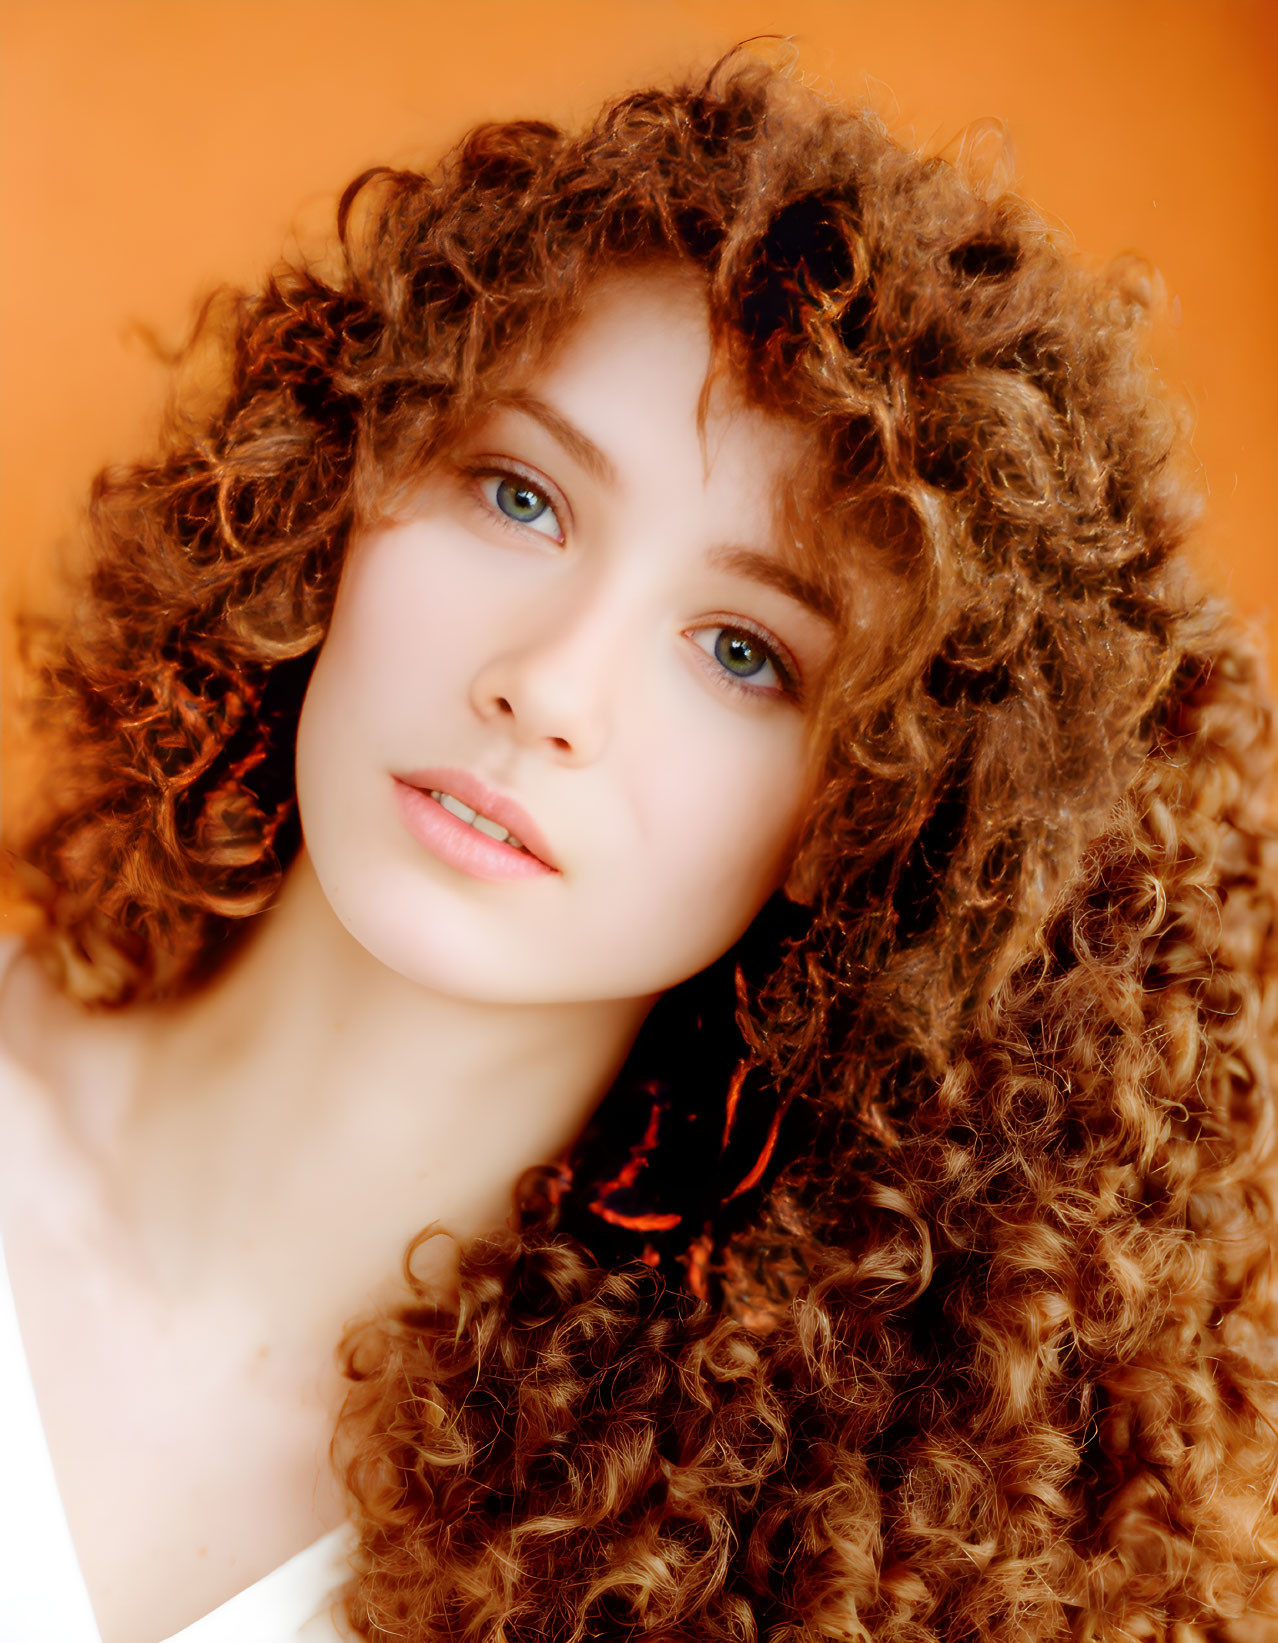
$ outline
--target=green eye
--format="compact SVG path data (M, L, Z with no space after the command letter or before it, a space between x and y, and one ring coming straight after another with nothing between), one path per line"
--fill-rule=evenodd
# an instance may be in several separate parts
M530 484L503 478L496 486L494 500L503 513L516 522L530 524L541 518L551 508L548 500Z
M762 698L789 697L797 700L799 692L798 676L783 647L740 625L719 623L688 630L688 637L717 664L716 676L721 684L743 696Z
M720 632L714 646L713 656L731 673L738 678L753 677L769 664L770 658L765 648L745 632L724 627Z
M550 489L515 471L489 468L481 469L476 468L473 473L486 506L495 514L502 525L533 531L561 545L565 537L562 518Z

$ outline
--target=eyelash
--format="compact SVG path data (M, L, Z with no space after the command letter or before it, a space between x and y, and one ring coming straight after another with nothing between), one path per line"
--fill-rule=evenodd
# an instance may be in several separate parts
M708 633L739 633L747 636L762 648L780 681L780 687L751 685L734 676L703 646L697 645L714 665L711 671L716 682L739 699L755 701L780 698L798 702L802 694L800 673L788 652L772 634L747 619L735 617L731 620L705 624L684 630L687 636ZM489 463L476 464L463 470L472 481L495 480L499 483L515 483L533 492L544 501L559 530L558 538L536 530L535 523L512 519L481 487L479 492L485 512L499 525L525 537L529 531L559 545L565 541L563 515L568 513L567 505L548 482L539 475L508 462L500 467Z
M486 463L464 469L468 478L477 483L485 512L499 525L525 537L529 531L560 547L565 541L564 517L568 514L567 505L541 476L513 465L499 466ZM545 504L558 529L557 537L538 530L535 522L522 522L513 518L497 505L495 499L488 496L481 482L494 479L498 486L508 483L535 493Z
M766 630L743 618L701 624L685 631L688 635L701 634L739 633L756 642L765 653L780 681L779 687L751 685L732 675L713 655L712 649L698 645L713 665L713 677L724 688L740 698L754 701L783 698L793 701L801 700L802 691L800 674L790 655L774 636Z

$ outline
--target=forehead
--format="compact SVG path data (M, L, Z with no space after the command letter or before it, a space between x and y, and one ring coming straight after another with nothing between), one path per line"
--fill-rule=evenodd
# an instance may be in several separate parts
M808 560L801 497L814 466L817 445L812 431L794 418L752 404L745 385L713 342L706 291L698 275L662 266L605 276L591 287L539 357L499 363L475 408L471 430L509 412L534 422L598 478L623 488L628 478L664 473L671 483L695 470L703 482L716 487L721 504L734 511L736 504L770 515L774 551L784 559Z
M675 268L661 267L609 275L591 286L540 357L503 376L498 391L528 389L579 403L603 424L628 422L635 433L646 416L672 441L694 435L712 460L716 445L753 446L769 471L778 473L798 462L802 438L797 424L749 405L743 385L718 356L713 341L706 293L700 278Z

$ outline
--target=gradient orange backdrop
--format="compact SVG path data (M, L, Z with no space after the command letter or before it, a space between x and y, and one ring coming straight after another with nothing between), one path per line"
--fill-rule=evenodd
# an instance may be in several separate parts
M73 529L79 500L94 468L143 450L165 385L135 328L179 339L197 295L224 281L252 281L286 246L324 231L341 184L370 163L428 161L466 125L482 118L535 114L572 121L614 90L709 63L737 39L763 32L793 35L805 78L844 99L870 99L900 132L936 149L983 116L1004 120L1015 151L1018 186L1067 231L1092 263L1137 248L1161 269L1171 301L1156 344L1170 384L1190 399L1209 502L1199 554L1242 612L1272 626L1278 601L1271 472L1278 441L1278 189L1278 4L1264 0L562 0L0 0L0 583L11 607Z

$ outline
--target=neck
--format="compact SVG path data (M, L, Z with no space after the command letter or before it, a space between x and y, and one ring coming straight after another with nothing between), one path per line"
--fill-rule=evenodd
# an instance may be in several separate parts
M279 1287L295 1282L298 1242L356 1295L365 1295L372 1274L396 1270L407 1240L431 1219L466 1238L496 1228L510 1211L512 1186L524 1168L551 1161L569 1147L617 1072L652 999L559 1005L493 1005L432 994L385 968L350 936L332 913L304 853L294 866L277 903L225 972L192 999L141 1011L133 1073L98 1143L120 1211L156 1284L190 1293L192 1283L221 1284L228 1250L242 1249L249 1228L259 1277L272 1290L271 1251L280 1251ZM447 1241L438 1239L441 1272L452 1271Z

